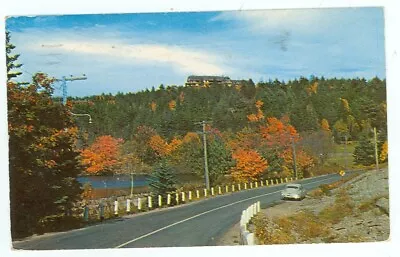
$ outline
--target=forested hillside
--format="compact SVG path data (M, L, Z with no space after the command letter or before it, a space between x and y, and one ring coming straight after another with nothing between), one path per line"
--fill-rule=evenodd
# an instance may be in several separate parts
M213 127L221 131L238 132L249 124L249 115L257 113L256 101L260 100L264 103L260 108L265 117L275 117L280 118L285 115L289 116L291 124L300 132L314 131L319 129L321 120L326 119L332 128L336 140L343 140L346 133L349 140L356 140L359 136L363 126L367 123L381 131L386 129L386 90L385 81L375 78L369 81L362 79L347 79L302 78L298 80L283 82L277 81L261 82L256 85L251 81L243 81L243 85L231 87L219 85L210 85L206 87L158 86L160 88L134 93L111 95L103 95L71 99L74 112L90 113L94 122L90 127L84 122L80 121L81 125L93 134L89 135L92 141L94 136L109 135L126 140L130 140L134 137L137 127L145 125L153 128L163 137L171 139L175 136L182 136L189 132L197 131L201 128L195 123L204 120L211 120Z
M297 147L296 164L300 176L309 176L316 172L314 167L323 165L327 156L337 144L364 142L363 148L357 150L362 160L359 164L368 165L374 163L371 142L373 127L377 128L379 139L379 152L387 155L386 105L386 90L385 81L375 78L369 81L362 79L327 79L314 77L310 79L302 78L286 82L275 81L261 82L256 85L251 80L243 81L240 85L230 86L212 84L205 86L163 86L136 93L105 95L69 99L69 103L74 113L86 113L92 115L93 123L89 124L84 118L76 118L80 132L79 148L83 149L82 155L87 173L100 174L107 172L149 172L161 160L167 159L177 172L203 175L203 152L200 121L209 121L207 126L208 152L211 180L216 181L224 175L229 174L236 180L249 180L267 176L293 175L293 148ZM383 156L382 161L387 159Z

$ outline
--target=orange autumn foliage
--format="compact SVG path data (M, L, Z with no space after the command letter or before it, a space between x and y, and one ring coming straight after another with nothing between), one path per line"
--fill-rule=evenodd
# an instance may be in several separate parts
M118 159L119 155L119 148L123 140L114 138L109 135L105 135L107 136L102 136L98 137L94 143L88 148L82 151L81 154L82 159L81 161L83 165L87 166L86 172L95 174L103 171L107 171L119 163Z
M174 110L176 109L176 101L175 100L171 100L168 104L169 109L173 111Z
M296 164L297 168L303 171L312 167L315 165L315 160L303 150L301 149L296 149ZM283 158L285 167L290 167L290 169L292 169L293 163L293 153L292 148L289 148L280 153L280 157Z
M231 168L231 174L235 181L242 182L253 181L258 179L263 172L267 169L268 165L267 161L255 150L246 150L240 149L232 154L232 158L236 161L235 167Z
M257 109L257 113L255 114L251 114L247 115L248 120L251 122L255 122L264 120L265 117L263 111L261 109L264 103L260 100L257 100L255 104L255 105Z
M165 140L159 135L155 135L150 138L149 142L149 146L155 151L156 155L162 157L167 156L172 152L176 150L182 143L182 140L176 138L172 139L170 143L169 143Z
M280 120L274 117L269 117L271 118L267 118L267 124L260 127L261 136L265 139L265 143L270 147L275 146L281 146L286 147L292 143L292 139L296 143L300 138L300 137L296 130L292 125L288 124L286 119L282 119Z
M155 112L157 108L157 105L153 100L150 105L150 107L153 112Z
M322 119L321 124L321 128L323 131L330 132L330 127L328 121L326 119Z

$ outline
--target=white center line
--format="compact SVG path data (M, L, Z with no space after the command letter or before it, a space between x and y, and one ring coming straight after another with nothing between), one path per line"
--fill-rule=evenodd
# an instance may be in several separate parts
M273 192L251 197L241 200L222 206L203 212L188 218L182 220L171 224L141 236L133 239L117 246L113 248L120 248L134 242L152 235L169 228L182 223L193 219L204 215L221 209L226 208L233 205L250 200L277 193L278 193L282 190L278 190L278 191ZM326 179L320 180L313 182L303 184L305 185L312 184L332 179L333 178L328 178Z

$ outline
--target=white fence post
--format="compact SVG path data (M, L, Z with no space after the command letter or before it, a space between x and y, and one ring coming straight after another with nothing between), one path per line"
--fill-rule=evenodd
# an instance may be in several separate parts
M126 212L129 213L130 213L131 209L131 199L127 199L126 204Z
M181 192L181 198L182 202L185 202L185 192Z
M162 207L162 196L160 195L158 195L158 206L161 207Z
M258 182L256 180L255 185L255 187L258 188Z
M271 179L271 185L274 185L273 179Z
M214 196L214 189L215 188L211 187L211 195Z
M250 188L253 188L253 182L250 182Z
M228 193L229 192L229 188L227 184L225 187L225 192Z
M260 212L261 210L260 205L260 201L258 201L257 204L257 212Z
M119 204L118 200L115 200L114 203L114 213L117 217L118 214Z
M244 183L244 188L246 191L247 187L247 183Z
M270 181L266 180L266 186L269 186L269 182Z
M238 191L242 190L241 189L241 185L242 184L238 183Z
M141 199L139 196L138 201L138 210L141 210L142 208L141 203Z
M167 194L167 205L170 205L171 203L171 194Z
M196 190L196 196L198 200L200 198L200 194L199 190Z
M152 197L150 196L148 196L148 208L151 209L152 207Z
M260 182L262 188L264 186L263 183L262 179Z
M291 177L290 179L291 183L293 181L293 177Z
M179 193L176 193L176 204L179 204Z
M204 197L207 197L207 189L204 189Z
M280 178L282 184L284 182L283 179L284 178Z
M189 191L188 194L188 198L190 202L192 199L192 191Z
M233 183L231 186L231 191L234 192L235 190L235 185Z
M287 184L288 182L288 178L286 176L285 181Z
M218 188L218 192L221 196L222 193L220 185Z

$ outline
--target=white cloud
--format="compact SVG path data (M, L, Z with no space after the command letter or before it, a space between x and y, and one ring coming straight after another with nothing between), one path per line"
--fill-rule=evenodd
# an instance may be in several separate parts
M326 15L327 9L283 9L279 10L264 10L242 11L233 11L223 12L210 20L211 21L235 21L242 25L243 25L253 32L266 32L271 29L290 30L294 29L303 31L301 32L313 31L317 29L321 29L322 25L327 22ZM334 9L330 9L329 12L335 11Z
M188 48L158 44L135 44L113 43L82 41L67 41L63 40L61 44L54 44L53 42L31 45L31 50L38 51L45 51L51 49L57 48L58 51L62 51L71 54L81 54L102 57L112 58L116 61L132 62L152 65L152 63L171 65L177 72L181 73L226 74L230 72L230 68L221 63L221 58L215 55L199 50L192 50Z

